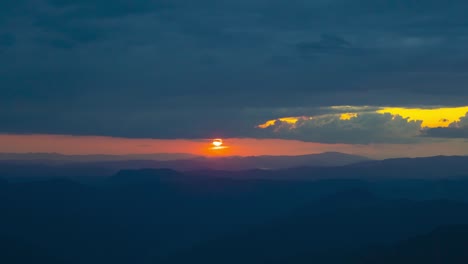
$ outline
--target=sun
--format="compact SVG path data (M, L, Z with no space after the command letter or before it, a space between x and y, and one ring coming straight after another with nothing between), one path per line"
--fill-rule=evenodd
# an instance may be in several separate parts
M227 143L222 140L224 139L219 138L215 138L210 141L210 146L211 147L207 148L209 155L213 155L217 156L221 155L225 155L229 154L228 148L229 149L230 147L225 144Z
M224 144L223 143L222 139L213 139L212 145L214 145L216 147L220 147Z

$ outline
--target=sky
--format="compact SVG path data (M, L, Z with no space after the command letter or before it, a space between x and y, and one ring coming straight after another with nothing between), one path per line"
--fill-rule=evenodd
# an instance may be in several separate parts
M182 152L205 155L295 155L328 151L337 151L380 157L439 155L468 155L468 16L468 2L464 0L235 0L18 0L0 2L0 152L49 152L95 154ZM230 147L221 152L207 152L212 138L223 138Z

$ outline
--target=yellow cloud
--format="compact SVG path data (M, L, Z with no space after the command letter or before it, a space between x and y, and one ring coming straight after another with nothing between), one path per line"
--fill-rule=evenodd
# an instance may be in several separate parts
M257 126L259 128L267 128L275 125L275 121L280 121L291 125L291 129L296 128L296 125L299 120L311 120L315 118L328 116L333 117L339 117L339 119L345 121L357 118L361 113L390 114L394 116L398 115L410 121L422 121L421 127L424 128L448 127L452 123L458 121L468 113L468 106L456 107L426 108L416 108L394 107L380 107L377 111L375 107L365 106L330 106L329 109L342 112L343 113L321 115L313 117L309 116L289 117L283 117L273 120L269 120L264 123Z
M286 123L292 126L291 127L291 128L295 128L296 123L300 120L311 120L315 118L328 116L333 117L333 116L338 117L342 120L349 120L358 116L358 113L342 113L340 114L331 114L316 116L315 117L309 116L289 117L283 117L272 120L269 120L264 123L257 126L257 128L267 128L275 125L276 122L279 121Z
M418 120L422 121L422 127L427 128L448 127L452 123L458 121L467 114L468 110L468 106L461 107L449 107L429 109L417 108L390 107L383 108L375 112L382 114L388 113L394 115L399 115L406 118L410 121Z
M340 115L340 120L349 120L353 118L355 118L359 115L356 113L344 113Z
M297 121L302 117L285 117L276 119L272 120L269 120L266 122L257 126L259 128L266 128L275 125L275 122L278 121L284 122L293 125L297 123Z

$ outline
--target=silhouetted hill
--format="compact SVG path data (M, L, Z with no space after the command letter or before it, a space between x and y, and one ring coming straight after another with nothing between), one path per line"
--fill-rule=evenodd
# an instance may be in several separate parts
M368 189L358 188L350 188L342 191L338 190L333 194L325 197L319 200L319 203L325 204L334 210L342 208L355 208L372 205L380 201L378 197Z
M67 262L56 260L51 254L39 249L40 247L21 242L15 239L11 239L11 238L0 235L0 263L9 264L15 264L38 263L57 264L61 263L64 264Z
M28 243L42 246L54 255L67 260L75 260L79 263L153 263L162 256L169 254L183 248L232 232L239 232L250 226L270 221L325 195L333 193L337 190L357 185L356 181L332 182L282 182L239 180L210 178L178 181L164 180L173 176L178 177L182 175L172 170L143 170L139 171L124 171L118 174L118 185L112 178L93 187L68 180L59 179L8 184L7 191L0 194L0 209L2 213L0 220L0 231L14 237L24 238Z
M130 184L141 183L146 184L155 182L168 181L174 181L181 180L185 178L183 174L171 169L143 169L139 170L124 170L120 171L109 179L113 183L126 184Z
M361 258L358 262L364 264L370 263L393 264L411 264L415 263L434 264L463 264L468 263L468 225L456 225L454 226L446 226L440 227L427 234L414 237L401 242L387 249L371 253Z
M0 188L3 188L7 186L8 182L7 180L0 178Z
M396 242L407 237L426 232L440 225L462 223L468 223L468 204L445 201L414 202L406 201L378 201L373 198L369 201L357 199L357 203L348 201L360 197L368 197L367 192L353 191L338 198L331 198L332 203L327 203L326 199L319 202L324 206L314 205L296 214L292 214L284 220L259 226L246 232L218 239L182 253L165 263L185 263L190 260L196 263L352 263L353 259L351 252L375 245L383 245ZM378 261L372 263L382 263Z

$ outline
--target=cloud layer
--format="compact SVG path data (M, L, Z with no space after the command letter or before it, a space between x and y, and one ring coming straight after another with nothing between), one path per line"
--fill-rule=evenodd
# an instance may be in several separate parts
M390 1L318 0L202 0L196 1L174 0L136 0L130 1L90 0L17 0L0 2L0 133L42 133L163 138L199 138L241 136L266 136L254 128L258 123L284 116L317 115L325 114L322 108L334 105L449 106L466 104L468 75L467 70L468 19L464 11L468 9L468 2L463 0ZM345 141L361 142L364 136L379 130L382 135L370 134L371 140L395 142L393 135L405 134L404 143L416 133L417 124L368 114L350 122L315 120L303 125L307 131L284 135L306 140ZM318 136L316 130L326 134L337 128L336 140ZM429 131L428 135L453 132L441 132Z

